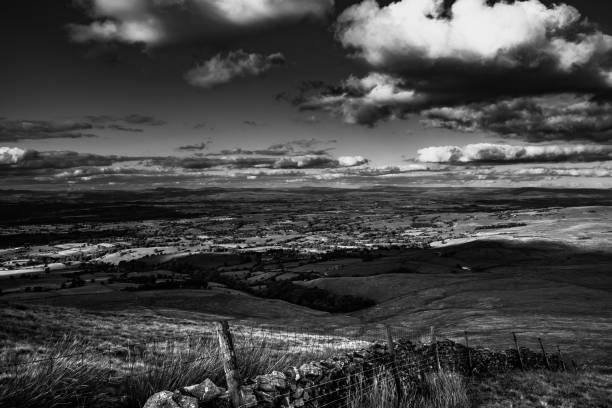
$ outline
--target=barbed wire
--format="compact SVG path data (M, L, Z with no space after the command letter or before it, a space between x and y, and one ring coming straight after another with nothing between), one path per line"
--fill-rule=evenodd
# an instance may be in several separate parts
M250 326L251 334L239 336L234 335L235 342L243 341L247 343L235 347L236 351L264 349L269 351L284 352L293 351L293 354L317 355L339 351L357 350L376 343L370 340L363 340L340 335L315 337L304 330L302 336L298 337L301 333L293 331L282 330L274 331L269 328L263 328L269 333L277 336L273 338L262 337L261 329L255 326ZM187 343L190 347L197 347L206 342L214 343L216 334L211 326L207 332L198 331L177 336L157 338L139 342L132 342L128 340L128 344L116 346L120 349L132 350L138 348L151 348L155 351L159 351L161 345L173 342ZM114 351L104 351L87 350L78 352L26 361L17 362L0 365L0 369L20 365L34 364L47 361L64 359L83 354L93 355L118 354ZM438 342L446 341L442 339L452 337L445 333L437 332ZM397 339L401 341L410 340L421 340L422 336L410 336ZM522 338L522 343L529 342L537 346L536 339ZM304 350L300 349L314 344L320 348L315 350ZM241 325L232 327L233 332L248 329ZM271 340L275 343L266 344L266 340ZM513 331L520 335L526 332ZM379 341L384 342L382 334ZM471 344L471 348L479 346ZM259 340L256 344L253 340ZM330 342L331 339L338 342ZM48 344L49 348L54 344ZM509 340L508 345L512 347Z
M408 368L418 368L420 369L426 366L423 361L410 361L394 367L391 362L370 368L370 369L362 371L358 371L354 373L325 382L312 385L312 386L301 388L302 392L307 392L309 390L326 386L332 383L350 379L355 377L373 373L377 371L386 371L392 369L396 369L402 371L407 371ZM337 394L356 386L364 381L354 384L350 384L350 383L334 389L326 393L314 396L315 397L304 400L304 404ZM256 405L255 403L241 404L239 408L245 408ZM345 398L345 397L342 398L333 402L337 402ZM429 357L426 360L433 358ZM324 405L318 407L323 407Z
M320 401L319 408L330 407L341 408L349 405L353 396L349 391L354 388L362 392L370 389L374 384L367 384L373 374L386 371L408 376L436 370L442 367L457 367L461 365L471 349L475 356L478 350L471 340L469 349L463 344L453 342L453 348L444 347L444 342L462 339L466 331L450 330L435 330L433 336L431 331L422 330L414 331L405 326L387 327L381 325L335 327L330 330L268 325L260 326L239 322L232 323L231 332L239 362L249 358L258 358L258 353L269 353L279 361L261 366L261 369L281 364L286 368L320 359L318 367L323 373L327 368L325 358L342 361L342 352L348 360L358 358L360 368L345 375L300 388L306 404ZM99 364L98 360L107 360L100 365L106 368L109 381L123 380L132 377L155 374L166 369L165 362L170 358L175 358L174 364L183 367L190 366L198 367L199 362L208 361L205 367L221 366L222 358L217 340L216 329L208 322L196 330L173 336L164 336L137 341L127 340L127 344L117 344L105 339L105 343L96 344L95 339L80 339L80 344L88 348L82 351L23 361L6 362L0 366L0 375L4 370L15 369L14 373L6 372L5 377L24 375L19 373L20 368L62 360L71 365ZM395 348L401 352L394 359L389 351L387 341L387 330L393 334ZM270 379L287 379L287 371L276 374L252 372L246 369L249 374L263 374ZM254 401L240 408L254 407L260 403ZM512 333L521 335L522 331L508 331L505 335ZM512 341L508 339L508 350L512 351ZM74 338L72 343L79 346L79 338ZM288 391L280 397L289 397L292 391ZM495 332L495 337L501 337L504 333ZM528 338L521 338L524 345L528 342ZM529 331L533 340L535 331ZM402 344L408 344L408 348L402 348ZM486 337L481 331L483 342ZM109 343L106 349L101 345Z

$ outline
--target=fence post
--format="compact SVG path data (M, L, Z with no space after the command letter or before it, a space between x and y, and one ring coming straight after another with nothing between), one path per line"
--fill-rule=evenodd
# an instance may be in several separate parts
M562 371L566 371L566 367L564 359L563 359L561 351L559 345L557 345L558 356L561 366Z
M108 381L110 382L112 378L113 365L112 358L112 353L111 346L110 343L107 349L108 355L109 370L109 374Z
M467 331L464 331L465 340L465 344L467 352L467 359L468 367L468 371L471 376L472 373L472 367L471 354L469 346L468 333Z
M571 362L575 373L579 372L578 371L578 366L575 360L573 359L572 358Z
M522 357L519 346L517 338L516 333L512 332L514 333L512 333L515 345L519 360L521 370L525 370Z
M439 372L442 371L439 355L439 352L437 338L434 326L431 326L431 339L434 345L434 346L437 368Z
M402 405L403 393L402 385L400 380L397 366L395 350L391 329L392 328L386 325L387 340L388 352L390 353L392 361L392 374L394 378L396 388L397 396L397 404L396 402L398 408Z
M241 387L240 376L237 365L237 361L232 336L229 329L229 325L227 321L222 321L218 322L215 322L215 326L218 338L222 361L225 373L230 402L233 408L238 408L241 404L240 385Z
M550 365L547 353L546 352L542 341L541 338L538 338L539 343L542 351L545 363L546 366L549 371L550 369Z

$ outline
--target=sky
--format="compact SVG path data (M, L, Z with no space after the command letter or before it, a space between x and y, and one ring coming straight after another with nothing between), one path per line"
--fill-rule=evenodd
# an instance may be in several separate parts
M8 0L2 3L0 86L0 188L71 189L147 188L153 186L203 187L213 185L288 187L314 184L333 186L407 185L411 186L612 187L612 9L602 0L543 1L427 0L74 0L68 1Z

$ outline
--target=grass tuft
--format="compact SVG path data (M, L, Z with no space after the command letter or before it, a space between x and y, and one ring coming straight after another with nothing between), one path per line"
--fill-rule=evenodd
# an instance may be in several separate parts
M471 406L464 377L459 374L445 371L425 374L420 380L403 383L403 392L404 396L399 406L405 408L467 408ZM390 372L381 370L367 383L361 382L350 391L348 408L397 408L397 394L394 381Z
M111 341L88 344L81 339L67 337L57 342L26 349L16 345L2 349L0 353L0 366L7 367L0 370L0 406L9 408L70 407L103 407L140 408L153 393L163 390L174 390L181 387L199 383L208 377L219 385L224 385L225 380L216 337L209 334L177 341L152 341L145 344L119 345ZM289 347L265 332L255 330L242 334L237 345L237 356L242 377L247 378L326 357L338 350L296 345ZM313 341L310 337L302 341Z

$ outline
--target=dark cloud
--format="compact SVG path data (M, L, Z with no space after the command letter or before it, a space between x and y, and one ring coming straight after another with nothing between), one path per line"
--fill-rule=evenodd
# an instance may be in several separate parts
M202 88L209 88L228 83L237 78L242 78L252 76L258 76L271 69L285 64L285 59L283 55L279 53L271 54L267 56L254 53L248 53L242 50L231 51L225 55L218 54L185 73L185 79L190 85Z
M132 125L151 126L161 126L165 124L165 121L149 116L137 114L132 114L122 117L117 117L105 115L90 115L77 120L70 119L66 120L44 120L12 119L0 118L0 142L12 142L22 140L27 140L61 138L72 138L97 137L97 135L91 132L101 129L108 129L126 132L142 132L143 130Z
M0 142L15 141L27 139L75 138L90 137L97 136L89 132L95 128L91 123L71 120L63 121L35 120L18 120L0 119Z
M244 123L243 124L250 126L256 127L261 125L260 123L255 121L250 120L246 120L242 122Z
M445 128L467 132L480 131L490 132L500 135L522 139L532 142L538 142L554 140L582 140L608 143L612 143L612 103L594 100L587 95L566 95L539 97L527 97L503 100L491 103L476 103L467 105L431 108L422 112L425 118L422 122L427 126Z
M202 142L198 144L185 145L181 146L178 147L177 150L182 151L202 151L207 149L210 144L210 140L206 142Z
M208 156L248 155L277 156L294 156L317 155L327 155L334 148L330 147L325 147L336 143L336 140L324 141L312 138L313 139L303 139L270 145L269 147L262 149L247 149L239 148L222 150L218 152L214 152L208 153Z
M85 153L81 153L70 151L53 151L41 152L33 150L22 151L12 160L7 162L0 166L1 171L14 170L18 170L22 171L27 170L62 169L87 166L108 166L119 161L131 160L133 159L116 156L108 156Z
M481 103L490 103L501 100L564 93L587 95L607 101L612 93L612 38L582 17L576 8L562 4L547 6L537 0L506 2L488 2L484 0L459 0L444 3L436 0L401 0L381 6L375 0L365 0L341 12L336 25L336 38L372 71L363 77L350 77L336 86L314 81L305 83L294 95L279 95L304 110L322 110L343 118L346 122L372 126L383 120L404 117L409 114L441 106L450 107ZM576 117L576 121L583 121L586 117Z
M206 122L199 122L201 123L194 124L192 128L198 130L203 129L212 130L216 129L214 127L210 125Z
M123 124L147 126L162 126L167 123L163 120L159 119L152 116L139 114L130 114L123 116L99 115L93 115L85 116L85 120L97 125L113 125Z
M414 111L433 103L432 97L403 88L404 82L401 78L382 73L372 73L362 78L352 76L337 86L331 86L318 82L307 82L302 85L297 94L289 97L281 96L304 111L312 111L321 110L342 118L346 123L372 126L381 120L404 117L406 113Z
M112 125L107 125L106 128L109 129L121 131L126 132L134 132L138 133L139 132L143 132L143 129L139 128L129 127L116 124L110 124Z
M240 148L236 148L232 149L225 149L215 152L211 152L207 153L207 156L218 156L239 155L251 155L255 154L255 151L253 150L244 149Z
M282 143L274 144L265 149L256 150L256 154L281 155L325 155L335 148L331 147L325 147L336 143L336 140L326 141L312 138L310 139L301 139Z
M109 115L85 115L84 120L96 125L101 125L114 122L117 122L117 118Z
M282 143L275 144L263 149L247 149L241 148L227 149L216 152L211 152L193 157L167 157L151 159L149 163L163 166L180 167L190 169L207 169L221 167L236 169L256 168L265 169L281 169L336 168L360 166L369 162L366 158L359 156L346 156L334 157L330 155L331 148L326 146L336 143L336 140L324 141L313 139L303 139Z
M148 161L150 164L168 167L176 167L188 169L208 169L216 167L224 167L240 169L255 167L272 167L276 159L272 158L260 157L230 156L222 157L167 157L153 158Z
M275 144L265 149L234 149L206 154L207 142L179 147L178 150L194 152L192 157L163 156L153 157L140 156L136 157L82 153L71 151L44 151L26 150L15 147L0 147L0 171L4 176L27 181L80 183L85 182L135 182L153 177L157 180L187 179L197 177L232 177L236 174L246 177L264 173L273 176L289 175L289 170L336 171L363 166L370 162L362 156L345 156L335 157L329 154L329 148L321 148L336 142L332 141L325 142L315 139L302 139L289 142Z
M119 119L127 123L135 125L160 126L166 125L166 121L151 116L138 114L131 114Z

